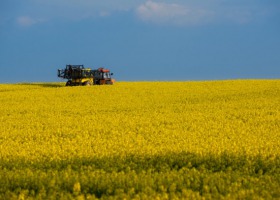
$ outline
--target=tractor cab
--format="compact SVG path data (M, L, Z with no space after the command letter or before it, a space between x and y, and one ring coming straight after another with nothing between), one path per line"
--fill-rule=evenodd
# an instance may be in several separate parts
M97 68L99 69L95 70L94 76L95 82L95 84L101 85L106 84L113 84L115 80L110 77L114 74L109 72L111 71L110 70L102 68Z

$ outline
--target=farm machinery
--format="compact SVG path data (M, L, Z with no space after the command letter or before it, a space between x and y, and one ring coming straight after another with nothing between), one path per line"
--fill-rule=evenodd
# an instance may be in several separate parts
M79 86L86 85L84 86L91 85L102 85L109 84L111 85L116 81L110 77L114 74L109 72L111 71L110 70L102 68L94 69L94 70L90 68L85 68L84 65L66 65L65 69L58 69L58 77L65 79L67 79L66 86Z

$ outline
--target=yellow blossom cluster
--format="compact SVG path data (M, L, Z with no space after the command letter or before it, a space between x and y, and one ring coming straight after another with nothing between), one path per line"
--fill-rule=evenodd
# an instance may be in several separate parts
M13 180L12 173L21 174L21 171L13 172L13 170L23 170L36 169L40 175L38 182L44 177L43 172L49 176L61 174L56 178L67 182L64 172L70 170L72 174L75 167L78 174L73 179L69 187L70 192L73 196L83 193L99 197L103 195L114 196L128 195L129 191L115 186L96 191L88 186L92 183L80 180L85 166L87 172L95 173L99 170L104 170L107 179L114 180L116 176L120 182L120 172L125 173L140 180L144 179L151 190L144 188L136 190L133 184L134 194L129 196L137 199L139 194L154 195L153 191L162 198L171 194L164 183L152 187L160 182L160 176L153 174L153 183L143 178L150 169L166 172L164 166L171 170L176 170L180 174L184 170L206 169L211 171L220 164L219 160L226 160L226 154L232 159L241 160L246 159L245 163L242 169L259 173L265 170L278 173L278 178L273 182L279 185L279 167L274 164L279 162L280 152L280 80L229 80L225 81L154 82L119 82L114 85L83 87L66 87L61 83L4 84L0 84L0 175L8 172L12 174L9 180ZM188 184L180 190L173 185L174 195L182 198L191 194L199 198L214 194L212 186L206 185L194 187ZM20 186L9 186L8 178L6 183L2 183L11 193L0 192L10 198L21 195L40 198L40 192L33 188L40 186L27 186L28 194L23 194L14 188L25 188L24 184ZM253 192L249 189L240 192L240 197L249 196ZM228 160L225 169L230 171L236 166ZM195 181L187 178L183 180L176 179L178 183ZM52 183L50 179L43 188L47 191ZM225 194L215 187L216 193L225 197L229 192ZM257 162L261 162L263 167L257 168ZM173 181L167 182L171 188ZM243 182L238 182L244 190ZM103 177L102 172L99 171L99 177ZM31 179L32 175L24 177ZM218 171L223 170L220 165ZM221 197L215 195L211 198Z

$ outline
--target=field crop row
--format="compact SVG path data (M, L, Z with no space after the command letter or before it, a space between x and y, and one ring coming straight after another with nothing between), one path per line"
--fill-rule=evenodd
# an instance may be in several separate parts
M162 199L178 198L201 199L280 198L280 84L279 80L236 80L229 81L173 82L119 82L112 86L66 87L62 83L6 84L0 85L0 199L14 199L21 198L38 199L107 198Z

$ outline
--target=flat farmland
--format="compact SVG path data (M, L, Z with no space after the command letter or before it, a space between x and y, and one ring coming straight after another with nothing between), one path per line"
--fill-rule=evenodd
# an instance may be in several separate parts
M151 82L118 82L114 85L94 86L64 87L65 83L0 84L0 199L245 199L280 199L280 80L228 80L224 81Z

